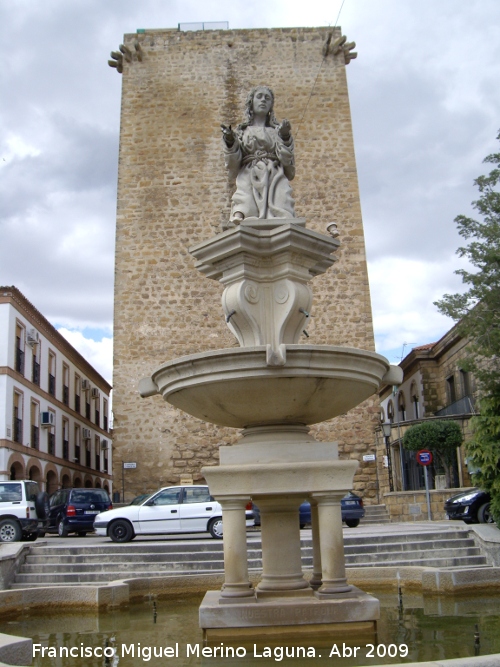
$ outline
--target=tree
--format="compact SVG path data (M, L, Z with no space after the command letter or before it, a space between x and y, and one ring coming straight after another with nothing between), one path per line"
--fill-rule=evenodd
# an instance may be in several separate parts
M465 292L451 295L447 294L435 304L440 312L460 322L458 328L461 335L471 341L468 355L463 365L464 369L473 371L484 393L493 392L500 381L500 174L500 152L486 156L484 162L494 164L495 168L486 176L479 176L474 182L480 193L479 199L472 204L482 217L480 221L461 215L455 218L459 233L470 244L458 248L457 253L460 257L466 257L477 270L471 271L460 269L454 272L462 277L462 282L469 287ZM500 140L500 132L496 139Z
M445 420L428 420L410 427L404 435L403 442L404 448L411 451L418 451L422 449L429 449L441 464L445 472L447 488L452 486L452 475L453 467L456 461L456 449L462 444L463 438L462 430L457 422Z
M473 372L478 382L480 416L472 418L473 440L465 444L467 453L479 470L473 474L473 482L490 493L492 500L491 510L496 519L500 522L500 189L500 152L486 156L484 162L495 165L488 175L478 177L475 182L480 194L479 199L473 202L473 208L483 217L480 221L461 215L455 219L460 235L470 243L456 251L459 256L467 257L476 271L456 270L468 288L463 294L446 295L435 304L441 312L459 322L458 331L462 336L470 341L468 355L462 363L462 367ZM500 140L500 132L496 138Z

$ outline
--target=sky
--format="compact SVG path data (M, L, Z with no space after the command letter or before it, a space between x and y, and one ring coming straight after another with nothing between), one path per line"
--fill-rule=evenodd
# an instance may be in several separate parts
M439 314L433 302L448 293L462 290L461 281L453 272L465 264L455 253L461 242L453 219L459 214L472 215L471 201L478 198L473 179L488 170L482 158L498 149L497 135L500 127L500 2L494 0L324 0L177 0L0 0L0 35L3 56L0 71L0 285L15 285L111 383L112 379L112 338L114 247L121 77L106 64L110 53L121 43L123 35L139 28L170 28L193 21L228 21L230 29L340 25L349 41L356 40L358 57L348 65L347 72L368 262L377 350L395 364L414 346L438 340L454 323Z

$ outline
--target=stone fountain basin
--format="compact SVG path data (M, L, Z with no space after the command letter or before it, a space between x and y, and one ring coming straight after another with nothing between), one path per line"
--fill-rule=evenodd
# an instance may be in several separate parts
M266 347L231 348L182 357L166 363L156 370L151 377L140 381L139 390L143 397L160 393L170 404L199 419L223 426L241 428L270 424L315 424L335 417L348 411L376 392L391 367L386 358L373 352L351 348L330 346L286 345L286 365L269 367L266 363Z

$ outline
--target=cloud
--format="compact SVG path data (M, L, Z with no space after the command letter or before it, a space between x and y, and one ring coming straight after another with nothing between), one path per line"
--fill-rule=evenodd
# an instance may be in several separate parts
M104 337L98 341L85 337L82 332L59 326L58 331L111 385L112 381L113 342L112 337Z

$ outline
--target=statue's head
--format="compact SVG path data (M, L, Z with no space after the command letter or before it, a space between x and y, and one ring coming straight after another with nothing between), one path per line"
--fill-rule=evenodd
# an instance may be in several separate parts
M277 126L278 123L274 115L274 93L270 87L263 85L259 85L252 89L248 95L245 105L245 111L246 119L245 126L251 125L253 123L254 111L254 103L255 97L258 92L264 92L266 96L270 96L271 100L270 108L266 120L266 125L273 127Z

